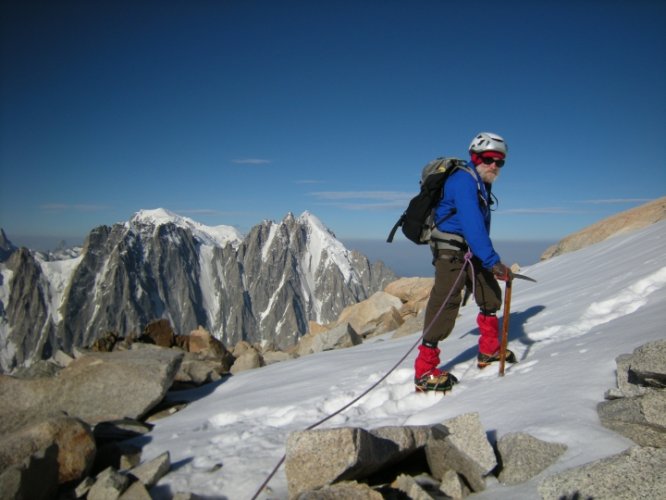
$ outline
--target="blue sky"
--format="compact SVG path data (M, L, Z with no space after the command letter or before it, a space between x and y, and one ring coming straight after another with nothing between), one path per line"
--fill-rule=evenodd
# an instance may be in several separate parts
M666 83L666 2L653 0L501 1L162 1L30 2L4 1L1 8L0 151L0 226L18 245L35 237L80 240L95 226L127 220L139 209L163 207L209 225L229 224L245 232L263 219L280 220L289 212L312 211L341 239L383 239L418 188L419 171L428 160L441 155L465 156L470 139L479 131L499 132L509 142L509 159L493 190L501 202L492 222L495 240L555 240L607 216L665 195Z

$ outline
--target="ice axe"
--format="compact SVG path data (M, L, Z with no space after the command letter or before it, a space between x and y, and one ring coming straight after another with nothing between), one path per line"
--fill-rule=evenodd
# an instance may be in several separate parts
M506 282L505 292L504 307L502 322L502 335L500 349L499 376L504 376L506 355L508 339L508 333L510 313L510 308L512 285L512 279L508 279Z
M500 347L499 374L500 376L504 376L508 337L508 333L510 314L510 309L512 286L512 281L516 278L536 282L536 280L520 274L512 273L506 283L503 317L502 320L502 335Z

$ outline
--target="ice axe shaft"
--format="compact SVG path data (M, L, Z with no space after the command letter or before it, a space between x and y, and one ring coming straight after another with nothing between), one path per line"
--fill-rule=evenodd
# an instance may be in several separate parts
M510 309L512 285L512 280L507 280L506 283L503 315L502 322L502 335L500 347L500 352L499 375L504 377L505 364L508 339L508 334L510 314Z

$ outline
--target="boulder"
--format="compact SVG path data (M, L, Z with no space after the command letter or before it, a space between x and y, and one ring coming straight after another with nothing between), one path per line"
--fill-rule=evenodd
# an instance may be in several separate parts
M121 494L123 494L130 484L130 478L110 467L98 474L87 495L87 500L114 500L119 498Z
M243 355L247 350L251 350L252 349L256 350L249 342L245 341L239 341L234 347L232 353L232 355L236 358L237 358Z
M213 336L206 330L203 327L199 326L197 330L190 332L189 337L188 352L199 354L204 358L223 359L228 352L223 343Z
M452 470L463 476L474 492L485 490L485 477L497 466L497 462L494 451L480 422L478 413L469 413L448 420L433 428L433 437L425 447L426 455L433 476L439 480L443 478L446 471Z
M634 447L622 453L548 477L539 484L538 490L543 500L557 500L565 498L630 500L641 499L666 499L666 448Z
M397 447L395 458L400 459L412 453L416 450L425 446L432 437L432 426L386 426L368 430L371 434L379 438L392 441Z
M171 466L170 456L169 452L165 452L151 460L131 469L129 473L137 479L148 488L152 487L170 470Z
M616 372L617 388L610 389L605 395L605 399L612 399L637 396L644 394L649 390L645 387L634 383L635 378L629 374L632 362L632 355L628 354L624 354L616 357L616 364L617 368Z
M362 339L350 323L344 323L328 331L319 334L314 337L310 346L311 352L320 352L324 351L351 347L362 343Z
M383 496L366 484L355 482L357 481L345 481L336 484L325 486L316 490L303 493L298 496L298 500L382 500Z
M31 415L32 421L23 419L25 425L0 437L0 472L26 461L34 454L52 447L56 450L57 469L57 482L61 484L78 479L86 475L92 466L96 451L96 444L90 427L80 420L63 414L56 414L42 421Z
M425 488L413 477L406 474L401 474L395 479L391 485L393 488L398 490L405 494L410 500L432 500L433 496L429 494Z
M75 360L54 378L21 380L8 376L0 376L0 423L18 421L20 413L49 414L55 411L63 411L90 424L127 417L140 418L161 401L172 383L185 354L172 350L146 346L141 349L108 353L91 353Z
M159 320L153 321L146 326L144 330L144 335L150 338L157 346L170 348L175 344L175 334L171 325L167 319L161 319Z
M185 353L183 360L177 373L174 379L175 382L188 383L196 385L201 385L220 380L222 376L228 373L233 363L225 364L222 360L216 359L208 359L201 356L199 354Z
M0 471L0 500L14 500L18 499L35 500L49 500L57 497L56 493L58 485L58 463L57 458L58 454L57 445L54 444L27 457L21 462Z
M405 322L400 313L397 309L392 308L380 316L378 320L375 328L371 335L378 335L392 331L396 330Z
M280 351L267 351L262 354L264 361L265 365L268 365L293 359L297 356L293 353L286 352Z
M134 481L118 498L118 500L152 500L153 497L149 494L147 487L139 481Z
M385 287L384 291L399 298L403 303L427 301L434 283L434 278L416 277L409 277L407 278L401 278L392 282Z
M250 346L249 348L245 349L239 357L237 357L230 370L233 375L243 371L258 368L265 365L261 355L254 347Z
M501 437L498 442L498 450L501 458L502 468L499 477L500 482L510 485L521 483L527 481L541 472L557 461L560 456L566 451L567 445L543 441L525 433L511 433Z
M640 396L605 401L598 404L597 411L602 424L606 427L632 440L639 445L666 448L666 391L652 391Z
M417 316L407 316L404 321L403 324L398 327L392 337L393 338L399 338L405 336L410 335L417 332L420 332L424 329L425 307L418 312Z
M399 298L401 302L417 312L424 308L429 298L430 293L434 283L434 278L412 277L409 278L401 278L391 283L384 288L385 292Z
M94 352L112 352L119 340L119 336L116 332L110 331L103 334L93 342L89 349Z
M347 323L351 324L352 328L361 335L365 335L374 331L381 317L393 308L399 311L402 306L401 300L395 296L382 291L374 293L371 297L363 301L345 308L341 313L336 321L335 325L341 325Z
M663 339L647 343L635 349L629 361L629 381L635 384L656 388L666 388L666 340Z
M446 471L441 479L439 490L452 499L461 499L469 495L471 492L458 473L452 470Z
M292 499L301 494L336 482L364 477L380 469L382 465L391 462L399 451L397 445L388 440L379 438L360 428L333 428L294 432L289 435L286 446L285 470L287 475L289 494Z
M313 334L317 334L328 330L329 328L325 325L323 325L314 321L309 321L308 324L308 333Z

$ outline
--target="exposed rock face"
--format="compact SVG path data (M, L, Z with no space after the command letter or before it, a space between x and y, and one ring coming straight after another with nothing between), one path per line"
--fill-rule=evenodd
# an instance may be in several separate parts
M512 433L501 437L498 443L498 449L502 459L502 469L499 475L499 480L505 484L516 484L526 481L552 465L567 449L565 444L545 442L525 433Z
M616 235L643 228L660 221L666 219L666 196L646 204L605 219L566 237L556 244L547 249L541 256L541 260L546 260L557 255L581 249L592 244L600 242Z
M123 337L139 332L154 319L168 320L177 335L203 327L228 346L242 340L282 349L292 346L308 331L308 322L330 323L347 306L365 299L396 278L381 262L372 264L361 254L347 250L317 218L306 212L297 218L290 214L280 223L266 221L255 226L244 239L231 227L210 228L163 210L141 211L126 223L95 228L88 236L80 254L65 261L54 261L25 249L15 250L5 238L2 255L10 255L0 267L0 371L9 371L50 355L58 349L70 353L76 347L92 345L99 336L111 331Z
M56 326L51 309L50 298L51 293L49 283L38 261L28 249L20 248L13 252L6 262L0 265L5 269L0 275L0 284L3 289L11 291L2 293L0 297L7 297L6 302L0 300L0 370L4 365L11 367L22 364L24 360L46 358L53 355L56 331Z
M91 429L86 423L74 418L62 414L43 420L38 420L12 433L0 435L0 472L10 467L19 465L30 458L30 456L55 444L58 466L58 483L60 484L75 480L86 474L92 465L96 450L95 443Z
M625 500L666 498L666 476L664 472L666 465L666 448L645 448L635 447L617 455L577 468L572 469L545 479L539 486L539 493L544 500L555 500L573 498L587 499L592 498Z
M125 417L136 418L140 417L162 400L173 381L184 355L181 351L156 348L108 353L92 353L74 361L54 378L23 380L0 374L0 401L10 403L0 406L0 421L3 427L10 424L17 425L28 415L47 415L55 411L65 411L69 416L77 417L91 424L107 420L121 419ZM8 433L12 429L3 429Z
M608 400L599 404L597 408L601 423L605 426L631 439L638 444L644 446L666 448L666 339L647 343L635 349L631 355L622 355L617 358L617 374L618 388L610 391L606 395Z

